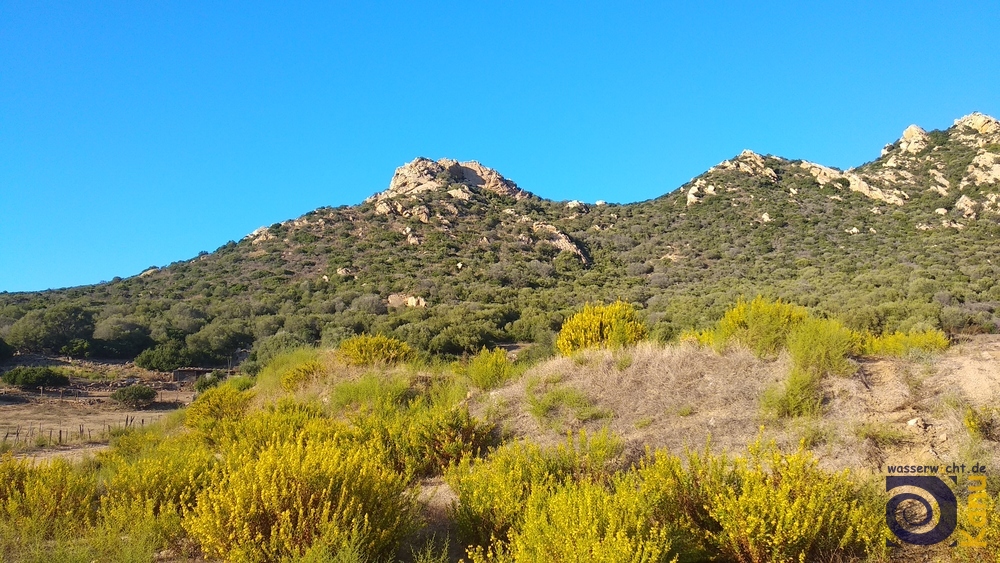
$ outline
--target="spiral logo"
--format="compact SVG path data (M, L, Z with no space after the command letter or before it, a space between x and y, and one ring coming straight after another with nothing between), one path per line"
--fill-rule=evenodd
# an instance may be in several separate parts
M957 528L957 500L952 490L941 478L934 476L886 476L886 492L908 486L910 490L897 492L886 503L886 522L895 536L906 543L917 545L932 545L947 539ZM951 477L952 481L957 481L955 477Z

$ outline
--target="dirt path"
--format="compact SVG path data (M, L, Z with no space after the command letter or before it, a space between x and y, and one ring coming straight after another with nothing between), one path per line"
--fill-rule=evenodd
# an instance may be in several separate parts
M97 443L92 444L82 444L59 446L34 450L21 454L16 454L14 457L18 459L27 459L34 462L45 461L57 458L61 458L71 462L79 461L88 456L91 456L109 448L108 444Z

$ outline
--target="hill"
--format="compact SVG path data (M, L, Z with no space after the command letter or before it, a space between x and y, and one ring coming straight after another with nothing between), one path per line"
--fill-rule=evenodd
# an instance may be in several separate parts
M391 333L428 354L458 355L500 342L536 343L534 354L545 355L562 320L585 302L619 298L640 305L653 334L666 341L684 329L712 323L740 294L780 297L844 319L852 327L877 332L937 327L952 333L995 331L998 321L998 235L1000 228L1000 121L975 112L940 132L910 126L873 161L846 171L807 162L744 151L658 199L623 205L549 201L524 190L498 172L475 162L418 159L397 169L387 189L357 206L317 209L301 217L262 228L211 253L105 284L34 293L0 294L0 338L19 351L130 358L144 352L144 364L163 369L182 364L222 364L243 358L237 351L252 349L251 361L262 351L296 342L336 342L355 332Z

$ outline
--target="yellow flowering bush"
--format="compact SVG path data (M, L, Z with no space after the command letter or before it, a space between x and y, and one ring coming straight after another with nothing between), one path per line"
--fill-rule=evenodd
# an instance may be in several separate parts
M964 563L978 563L983 562L1000 563L1000 495L983 491L977 491L967 497L968 507L964 510L959 510L959 527L952 539L958 541L955 560Z
M612 487L589 481L569 482L559 486L553 491L536 491L528 500L522 524L512 533L509 546L499 543L494 545L488 550L482 547L470 549L469 555L472 562L505 561L524 563L573 563L583 561L590 563L650 563L668 560L671 544L669 531L652 523L648 504L631 477L619 478Z
M227 421L238 420L248 411L253 397L252 391L242 392L231 386L224 385L212 388L202 394L187 408L184 422L186 426L197 429L209 435L216 426Z
M740 486L735 490L716 492L709 512L721 529L713 534L713 540L720 551L735 560L755 563L812 561L824 554L845 550L863 552L875 542L884 539L879 533L883 522L880 513L863 510L851 494L852 486L846 472L831 474L818 469L816 460L803 450L785 455L773 448L762 448L759 443L751 446L748 457L735 458L733 471Z
M388 460L395 469L408 475L421 476L437 473L464 458L480 456L494 443L494 426L471 416L466 406L434 405L419 401L400 411L383 404L353 417L352 439L362 443L375 444L384 449Z
M389 468L380 455L363 446L347 447L330 442L299 439L272 444L258 452L247 452L227 458L219 483L199 493L196 507L183 523L186 530L197 540L208 557L234 561L273 561L300 556L316 544L335 550L348 544L358 546L366 557L382 558L390 554L410 531L414 523L414 492L408 491L405 478Z
M95 521L98 496L96 473L81 469L62 459L33 463L27 460L18 460L8 453L0 456L0 523L0 535L16 534L25 537L50 538L60 530L79 530ZM4 544L7 538L0 538Z
M575 351L598 347L618 347L633 344L644 340L648 334L645 325L640 321L634 306L620 300L608 305L595 305L587 304L582 311L572 316L563 324L556 341L557 348L564 355L569 355Z
M73 544L78 545L83 555L73 560L80 561L124 562L139 561L154 561L158 553L168 546L178 547L183 544L184 531L181 525L181 514L170 511L157 511L155 501L129 500L123 497L113 502L102 499L99 522L96 527L81 537L74 538Z
M861 346L861 353L870 356L888 356L903 357L912 351L935 352L945 350L950 345L947 337L942 331L934 329L904 333L898 332L878 336L867 334L863 336Z
M294 392L308 382L315 379L324 373L324 367L319 361L311 360L295 366L287 370L282 374L280 382L283 389L290 392Z
M977 408L971 406L967 406L963 415L963 424L972 436L976 438L996 441L1000 441L1000 409L988 406Z
M829 374L842 375L849 375L854 372L855 368L848 359L849 355L853 354L860 344L861 336L847 328L835 319L822 319L810 317L800 322L788 335L787 346L795 368L807 373L821 376Z
M164 512L174 512L180 515L194 506L196 495L210 482L212 469L216 460L212 451L200 440L189 434L165 439L141 455L131 459L123 456L107 456L105 464L111 475L106 484L107 492L101 502L106 506L132 504L149 505L152 515L159 515Z
M883 521L883 511L861 503L862 496L846 471L832 474L819 469L817 462L803 447L791 454L782 453L773 443L764 446L759 440L749 447L746 456L729 458L716 456L707 452L701 455L690 454L687 470L675 456L661 454L639 471L646 497L658 507L656 518L675 523L678 529L688 530L690 545L699 547L707 556L748 563L812 561L835 552L878 555L884 551L887 531Z
M748 302L741 297L733 308L729 309L718 323L710 340L719 348L732 340L750 349L759 357L773 357L783 348L792 329L807 318L808 314L805 308L776 300L772 301L759 296Z
M338 347L338 353L346 363L357 366L388 365L409 361L415 357L415 353L408 344L400 340L380 334L373 335L361 334L344 340Z
M474 461L467 458L446 473L446 479L459 497L454 514L460 533L470 544L481 546L506 541L511 530L520 525L524 516L524 506L533 493L551 490L555 485L574 479L606 480L614 471L614 463L623 451L622 443L605 431L592 437L583 432L577 436L569 435L564 444L554 448L543 448L531 442L514 442L498 447L486 460Z
M285 397L258 410L253 411L238 419L224 421L213 429L212 441L223 455L251 455L261 451L273 443L305 439L326 441L347 440L347 424L331 419L324 414L318 405L310 403L299 403L289 397Z

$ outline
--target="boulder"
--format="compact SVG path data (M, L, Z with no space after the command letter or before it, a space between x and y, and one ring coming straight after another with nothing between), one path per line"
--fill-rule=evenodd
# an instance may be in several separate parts
M900 150L905 153L915 154L926 148L928 141L928 136L925 130L916 125L909 125L903 132L900 142Z

